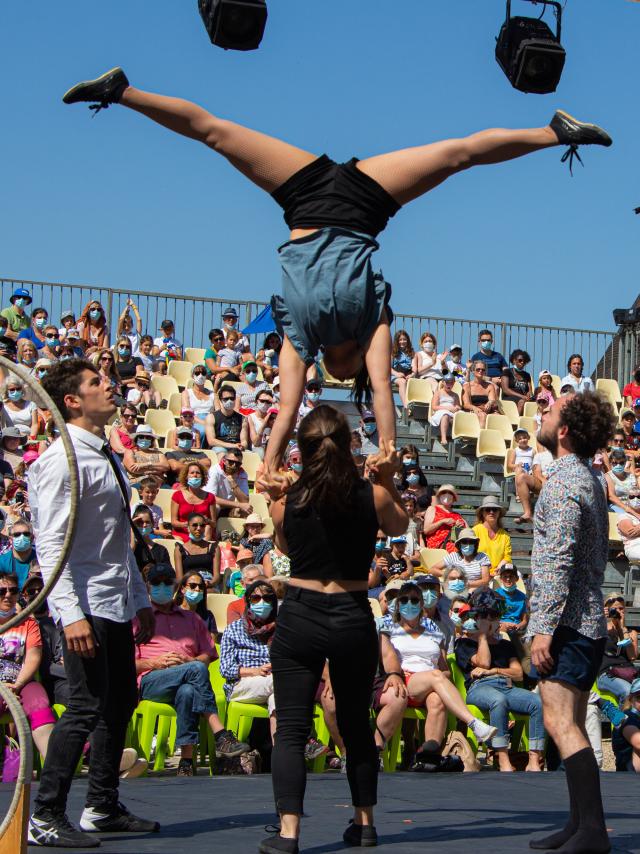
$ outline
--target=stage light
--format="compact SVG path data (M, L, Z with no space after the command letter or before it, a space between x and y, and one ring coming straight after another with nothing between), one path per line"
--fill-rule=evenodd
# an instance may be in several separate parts
M558 86L566 58L566 53L560 42L561 32L562 7L557 0L526 0L535 4L540 3L545 7L550 6L554 7L557 21L556 35L541 18L511 17L511 0L507 0L506 19L496 40L496 59L514 88L524 92L543 94L554 92Z
M267 11L266 0L198 0L199 11L212 43L225 49L243 50L243 51L256 49L260 44L263 36L267 18Z
M613 311L613 315L614 323L619 326L629 324L634 324L640 322L640 308L621 309L619 308Z

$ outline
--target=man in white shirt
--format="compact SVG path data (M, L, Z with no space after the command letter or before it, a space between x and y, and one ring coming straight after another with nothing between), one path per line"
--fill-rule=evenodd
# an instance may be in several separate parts
M127 726L137 702L133 616L141 623L135 641L143 644L153 635L154 618L146 588L131 551L128 512L130 490L120 462L110 454L103 429L116 410L111 386L102 379L94 366L83 360L70 360L53 365L42 384L66 420L78 463L79 485L75 538L65 567L48 600L52 615L63 627L63 660L69 688L69 705L52 732L33 814L29 822L29 843L38 846L88 848L99 846L99 839L77 830L65 816L68 791L86 741L91 735L91 760L87 798L80 825L87 832L148 832L160 829L158 824L134 816L118 802L119 767ZM70 477L63 442L55 441L29 469L29 494L37 540L37 555L45 582L51 576L70 521Z
M228 449L218 465L212 466L207 483L203 489L215 495L218 508L224 511L221 515L233 516L234 515L246 516L253 510L249 501L249 484L247 474L242 467L242 451L235 449Z
M155 357L165 358L169 357L176 360L182 360L183 356L183 344L175 336L175 327L172 320L167 319L162 321L160 328L163 334L154 339L152 354Z

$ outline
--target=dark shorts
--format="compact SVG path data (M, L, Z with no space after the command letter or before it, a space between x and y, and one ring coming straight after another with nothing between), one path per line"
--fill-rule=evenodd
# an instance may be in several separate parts
M530 673L531 678L565 682L576 687L581 691L590 691L595 681L602 662L606 640L605 638L593 639L586 637L568 626L560 626L553 634L550 652L554 662L553 668L550 674L540 677L532 663Z

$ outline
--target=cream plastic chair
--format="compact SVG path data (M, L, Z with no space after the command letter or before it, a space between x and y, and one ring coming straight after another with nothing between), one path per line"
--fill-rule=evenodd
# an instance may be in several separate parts
M262 518L266 522L270 517L269 507L265 496L263 493L251 492L248 499L253 508L253 512L258 513Z
M476 448L476 458L481 459L487 457L497 458L503 460L506 456L507 451L504 438L501 431L494 429L487 428L481 429Z
M519 418L518 425L519 428L522 428L527 430L532 438L532 440L534 436L538 429L538 425L534 418L528 417L523 415Z
M379 602L376 598L369 597L368 600L374 617L381 617L382 615L381 607Z
M237 601L238 597L232 594L216 593L209 593L207 596L207 607L212 613L215 619L218 632L223 631L227 625L227 608L233 602Z
M519 416L517 405L514 401L504 400L500 399L500 403L504 416L508 418L512 426L516 426L518 424Z
M431 383L427 379L409 378L407 385L407 404L408 408L412 404L420 404L427 406L430 402L433 396L433 391Z
M150 425L159 438L166 439L167 433L176 427L175 418L173 414L167 410L157 410L149 409L145 412L144 423Z
M193 365L199 363L204 363L206 348L199 348L189 347L184 349L185 360Z
M596 391L605 395L613 406L617 413L618 405L622 403L622 395L617 381L610 379L605 379L601 378L596 380Z
M138 491L136 487L131 487L131 499L130 506L132 510L140 503L140 496Z
M173 414L177 420L180 416L182 408L182 397L180 392L171 394L169 399L168 404L167 410Z
M500 432L505 443L510 443L513 437L513 430L511 422L508 416L499 414L488 414L486 421L486 429L493 430Z
M262 461L259 455L253 451L249 450L243 451L242 462L242 466L246 472L250 482L255 482L257 474L257 468L261 465Z
M421 548L420 551L421 565L427 569L431 569L432 566L441 561L446 557L448 553L446 549L428 548Z
M174 378L180 387L186 387L189 380L191 379L194 366L195 365L188 361L181 361L178 360L169 362L167 372L168 376Z
M353 384L353 380L344 381L344 382L337 379L330 374L325 365L324 360L322 360L320 364L323 380L323 385L333 388L338 388L351 389Z
M158 544L163 546L168 550L171 566L175 569L175 549L176 539L171 539L159 538L154 540L154 544Z
M552 375L552 385L554 392L555 397L558 398L560 395L561 383L561 379L559 375Z
M159 489L155 502L160 508L163 514L163 518L165 522L170 523L171 521L171 509L173 490L169 489Z
M529 401L525 403L523 411L523 416L529 418L534 418L537 413L537 403L534 401Z
M474 413L459 411L454 414L452 429L452 440L458 439L477 440L480 432L480 424L477 415Z
M165 376L158 374L152 374L151 379L151 387L160 392L162 399L169 401L172 394L179 393L178 385L174 377L170 376Z
M608 513L609 520L609 541L618 544L622 545L622 537L617 527L617 523L621 518L621 514L610 512Z

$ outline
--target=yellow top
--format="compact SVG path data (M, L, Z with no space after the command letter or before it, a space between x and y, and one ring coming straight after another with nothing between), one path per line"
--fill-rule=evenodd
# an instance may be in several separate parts
M479 551L484 552L488 556L491 561L491 572L494 573L496 568L502 561L511 562L512 558L512 550L510 537L504 529L499 528L494 538L490 538L489 532L483 523L478 523L473 528L473 530L479 538Z

